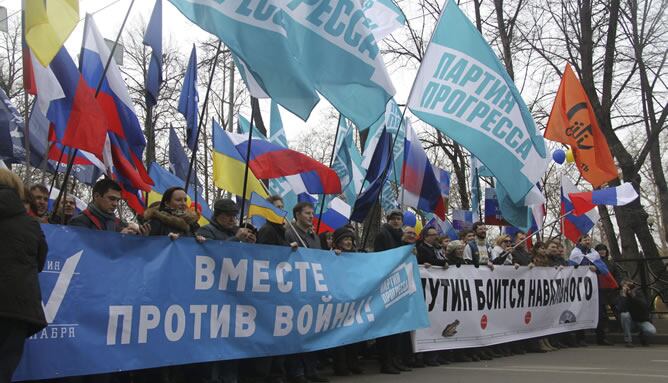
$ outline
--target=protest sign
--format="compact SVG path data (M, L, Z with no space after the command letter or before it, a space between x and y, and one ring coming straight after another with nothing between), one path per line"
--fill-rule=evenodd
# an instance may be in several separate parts
M462 266L446 269L433 267L420 270L431 327L415 331L414 346L416 352L486 346L559 333L596 327L598 320L597 276L587 268L566 267L561 270L545 267L515 269L511 266L496 266L493 271L485 267Z
M420 293L419 276L415 258L408 246L380 253L344 254L337 256L331 251L314 250L219 241L208 241L200 245L190 237L172 241L166 237L139 237L67 227L43 225L49 247L47 263L40 279L48 327L27 339L23 358L14 376L14 380L32 380L211 361L297 353L335 347L428 326L425 304Z

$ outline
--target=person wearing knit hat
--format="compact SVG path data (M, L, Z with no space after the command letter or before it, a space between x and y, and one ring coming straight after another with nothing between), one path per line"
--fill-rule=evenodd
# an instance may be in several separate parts
M355 233L349 228L344 226L338 229L333 233L332 238L332 245L335 250L339 250L345 252L349 252L354 251L354 247Z
M356 343L338 347L333 350L333 364L335 376L347 376L351 374L362 374L363 371L360 365L358 356L362 343ZM348 253L355 252L355 241L356 235L354 231L351 227L345 226L334 231L332 238L332 243L333 249L338 255L344 252Z

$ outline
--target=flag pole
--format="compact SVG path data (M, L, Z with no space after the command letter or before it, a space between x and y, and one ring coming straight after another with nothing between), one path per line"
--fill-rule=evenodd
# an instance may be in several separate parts
M132 0L129 6L110 52L101 76L96 87L95 98L97 98L109 67L114 54L130 13L134 4L135 0ZM69 178L78 149L75 147L73 152L68 154L70 156L64 178L57 198L54 205L57 207L63 197L63 194L67 194L66 188L68 179ZM81 54L80 58L84 56ZM81 68L81 62L80 64L80 70Z
M560 223L563 218L573 213L574 211L575 210L571 210L560 216L558 218L551 222L544 225L544 227L552 226L556 224L556 223ZM519 245L528 240L532 237L530 236L526 236L526 238L522 241L512 246L511 251L518 247Z
M197 145L199 137L203 122L204 114L206 110L209 96L214 75L221 49L222 42L223 41L219 40L211 69L210 75L205 95L203 107L200 113L198 124L198 128L195 137L195 145L192 151L187 176L185 182L185 189L187 194L187 192L196 156L198 145Z
M26 152L25 157L26 175L23 181L27 183L31 177L30 172L30 155L29 134L30 130L29 121L29 95L25 85L27 84L26 77L27 79L26 73L28 70L24 64L22 69L22 73L24 85L24 144ZM22 44L26 44L25 39L25 11L23 1L22 2L22 10L21 14L22 18L21 32ZM22 49L22 53L25 54L25 49ZM29 56L27 60L32 60ZM23 63L27 62L24 58Z
M333 162L335 155L337 141L340 128L341 120L342 122L342 116L340 112L338 120L334 139L332 152L330 158L329 165L330 169L333 165ZM316 233L319 233L325 203L326 195L323 190L321 205L318 219L318 223L316 229ZM352 180L352 174L351 177Z
M251 112L250 125L248 139L247 148L245 156L245 166L243 187L242 191L240 213L240 224L243 224L243 221L247 189L249 169L249 163L251 150L253 129L254 129L255 115L256 112L259 113L259 110L257 110L257 103L251 102ZM254 97L251 96L251 101ZM230 120L232 117L230 115Z

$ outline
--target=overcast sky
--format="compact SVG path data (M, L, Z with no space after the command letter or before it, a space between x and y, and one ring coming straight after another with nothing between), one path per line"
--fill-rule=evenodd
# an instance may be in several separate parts
M80 0L80 9L81 21L65 44L70 54L75 55L80 50L84 25L83 20L86 13L94 13L94 18L98 27L105 38L114 41L131 1L132 0ZM187 19L167 0L163 0L163 42L168 41L179 48L183 56L187 57L193 43L201 42L211 36ZM281 109L281 113L288 140L294 140L300 132L324 122L327 109L332 107L323 97L306 123L286 110ZM400 104L404 104L416 72L403 70L389 73L397 91L396 99ZM131 11L127 26L135 24L142 19L148 22L155 0L136 0ZM0 4L8 9L8 16L21 9L21 0L0 0ZM269 102L261 101L263 115L267 124L269 117ZM332 130L337 122L332 121ZM11 16L19 18L21 13ZM406 6L406 2L402 2L402 7Z

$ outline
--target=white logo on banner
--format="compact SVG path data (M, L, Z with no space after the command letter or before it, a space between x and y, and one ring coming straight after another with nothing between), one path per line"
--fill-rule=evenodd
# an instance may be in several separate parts
M79 325L74 323L64 324L55 324L54 322L74 275L77 274L75 271L84 250L81 250L68 258L61 267L60 261L48 261L44 271L42 271L48 274L53 273L59 274L51 294L45 305L42 301L43 308L48 327L30 337L29 339L50 339L75 338L75 328Z

